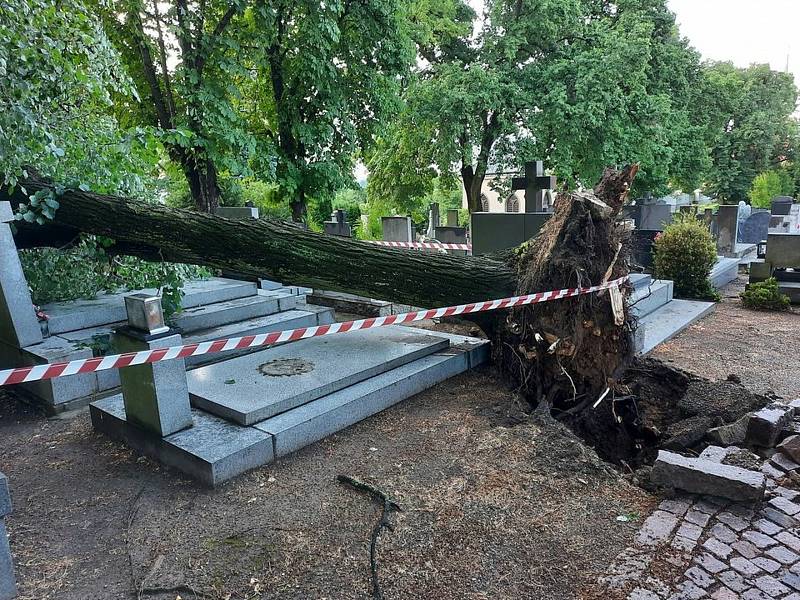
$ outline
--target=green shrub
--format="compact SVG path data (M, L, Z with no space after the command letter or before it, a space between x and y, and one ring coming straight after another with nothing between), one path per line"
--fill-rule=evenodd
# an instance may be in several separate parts
M780 293L778 283L774 277L767 280L749 285L747 290L741 293L740 297L744 306L750 309L776 311L785 310L789 307L790 301L788 296Z
M750 202L753 207L762 208L770 208L772 199L777 196L786 195L792 195L794 191L794 184L788 172L784 169L774 171L769 171L763 172L756 176L749 193Z
M673 280L675 287L675 293L677 297L710 300L718 300L719 296L709 280L709 275L717 260L716 245L709 231L698 221L693 214L676 214L674 221L656 238L654 245L654 276L658 279Z

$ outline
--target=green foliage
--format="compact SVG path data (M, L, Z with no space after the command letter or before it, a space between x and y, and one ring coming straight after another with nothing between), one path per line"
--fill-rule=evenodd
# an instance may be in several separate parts
M62 250L47 248L20 251L19 255L25 275L30 287L34 303L41 305L59 301L94 298L97 293L146 288L159 288L162 293L162 303L167 317L180 309L183 283L187 280L207 277L212 274L207 269L183 264L146 262L132 257L110 257L105 250L112 242L106 238L84 236L73 248Z
M679 214L671 224L656 238L653 249L654 259L654 278L674 281L676 297L684 298L718 300L719 296L709 281L709 276L717 258L715 241L708 230L691 214Z
M749 193L749 197L751 205L758 208L770 208L772 199L777 196L786 195L792 195L794 191L794 183L789 175L786 171L781 169L780 171L768 171L761 173L755 177Z
M778 283L775 278L770 278L762 282L750 284L746 290L740 294L743 305L747 308L757 310L779 311L788 309L790 304L790 300L788 296L780 293Z

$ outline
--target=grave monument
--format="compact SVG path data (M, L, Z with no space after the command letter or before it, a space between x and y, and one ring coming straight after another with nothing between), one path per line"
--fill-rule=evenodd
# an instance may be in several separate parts
M331 214L331 221L324 221L324 232L329 235L333 235L343 237L352 237L351 225L346 219L346 210L338 209Z
M414 238L412 221L410 216L389 216L387 217L381 217L382 231L382 240L396 242L413 242Z

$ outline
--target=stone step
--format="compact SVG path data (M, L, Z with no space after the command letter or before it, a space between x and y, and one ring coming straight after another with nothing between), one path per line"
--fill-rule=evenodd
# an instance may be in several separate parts
M651 313L670 302L673 298L673 282L664 280L651 281L649 285L635 289L629 300L629 305L631 313L635 316L640 319Z
M288 294L278 294L270 292L259 292L257 295L186 309L173 316L170 321L176 327L182 330L185 335L201 330L293 309L297 303L296 297Z
M410 330L412 336L429 335L450 344L443 350L423 357L337 391L253 426L235 424L196 408L192 410L194 426L163 438L145 434L142 429L127 424L122 396L118 395L93 402L89 408L94 428L117 440L123 441L135 450L189 475L209 486L215 486L250 469L272 462L276 456L282 456L325 437L380 411L440 382L489 360L490 355L488 341L475 338L404 328Z
M446 335L450 342L449 348L406 364L258 423L253 427L272 436L275 456L281 457L356 423L432 386L489 360L489 341L453 335Z
M714 309L716 303L673 299L668 303L639 320L639 328L644 331L638 350L638 354L646 354L658 345L672 338L682 330Z
M185 336L183 340L183 344L200 343L220 339L250 335L255 335L290 329L320 325L330 324L334 322L334 314L332 309L327 309L308 311L304 306L299 309L294 309L270 315L255 318L197 331ZM219 354L212 354L189 357L185 359L187 366L196 366L214 363L250 353L263 350L263 348L236 351Z
M712 269L709 278L715 289L720 289L738 277L739 266L740 258L732 258L718 257L717 262Z
M637 290L643 288L647 288L651 284L652 280L652 276L648 274L644 273L631 273L629 276L629 280L634 289Z
M192 370L187 374L191 399L194 406L243 425L253 424L397 367L446 348L450 340L415 329L397 326L389 326L318 338L311 338L264 350Z
M156 295L157 289L147 289L111 294L98 294L97 298L53 303L43 306L42 310L49 317L45 324L47 332L51 335L106 325L127 320L124 302L124 295L141 292ZM191 309L206 304L224 302L249 297L254 297L257 293L257 287L255 283L215 277L205 280L188 281L184 285L184 294L181 305L185 309Z

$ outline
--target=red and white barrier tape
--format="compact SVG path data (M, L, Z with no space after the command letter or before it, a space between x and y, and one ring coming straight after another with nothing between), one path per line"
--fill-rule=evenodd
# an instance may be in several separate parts
M0 371L0 386L41 380L188 357L263 346L309 338L416 321L494 310L550 301L593 293L621 285L628 277L618 279L592 287L565 289L475 303L366 319L239 337L101 357L11 369Z
M473 245L469 244L444 243L438 242L399 242L391 241L367 240L369 243L391 247L405 248L428 249L459 250L471 250Z

